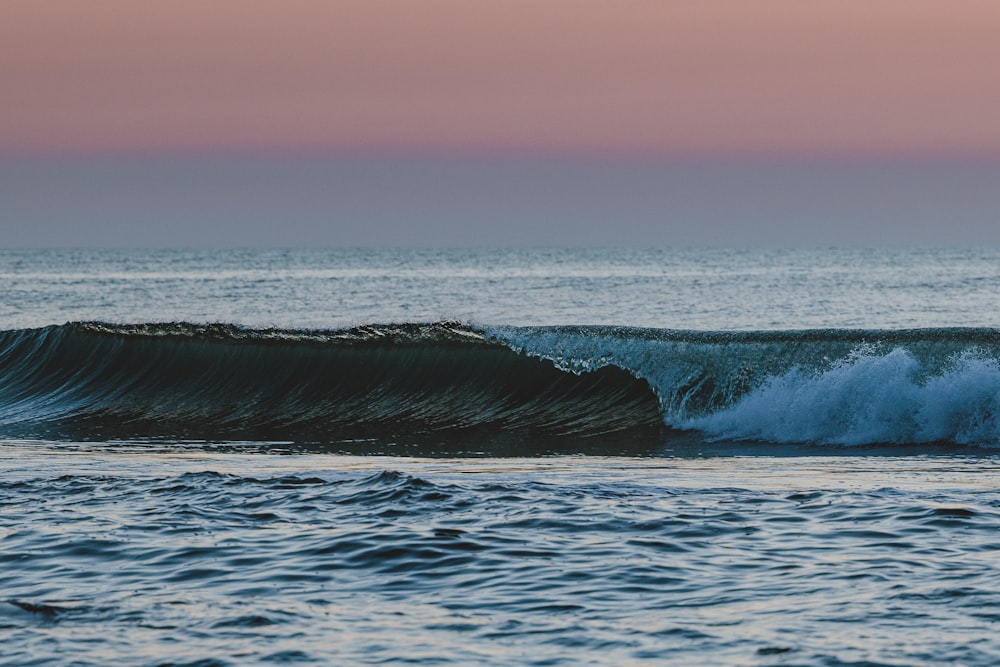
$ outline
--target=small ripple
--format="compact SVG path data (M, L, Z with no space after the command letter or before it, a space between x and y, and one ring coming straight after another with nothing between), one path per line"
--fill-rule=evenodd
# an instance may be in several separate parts
M260 614L250 614L232 618L224 619L216 622L211 626L214 628L257 628L274 625L279 622Z
M306 652L299 650L285 650L264 656L263 661L266 664L291 664L303 662L314 662L314 659Z
M70 611L70 608L52 604L42 603L35 603L19 600L10 599L3 601L8 605L15 607L21 611L34 617L50 620L55 619L57 615Z

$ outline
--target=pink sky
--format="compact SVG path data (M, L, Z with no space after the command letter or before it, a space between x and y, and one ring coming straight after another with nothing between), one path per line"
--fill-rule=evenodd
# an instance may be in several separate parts
M311 150L638 154L658 156L1000 157L1000 3L995 0L359 0L172 0L164 3L129 0L14 0L5 3L0 28L0 152L179 150Z

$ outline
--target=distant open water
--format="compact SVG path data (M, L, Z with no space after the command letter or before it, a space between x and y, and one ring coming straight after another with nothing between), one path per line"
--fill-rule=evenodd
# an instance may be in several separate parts
M1000 661L995 625L1000 616L1000 449L1000 252L993 250L708 250L1 251L0 273L0 665L517 664L992 665Z

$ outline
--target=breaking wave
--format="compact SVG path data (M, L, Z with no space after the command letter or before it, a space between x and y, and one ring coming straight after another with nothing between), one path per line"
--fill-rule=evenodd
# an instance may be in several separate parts
M463 442L601 442L662 444L672 438L845 445L931 443L990 446L1000 443L1000 331L993 329L931 329L892 331L834 330L743 332L705 332L594 326L566 327L477 327L453 323L375 325L330 331L251 329L234 325L173 323L126 325L87 322L0 332L0 437L98 439L150 438L345 442L354 439L388 442L456 437ZM544 446L517 453L544 453Z
M1000 329L949 328L887 331L831 329L825 330L745 332L699 332L603 327L552 327L541 329L496 328L492 333L526 353L552 360L559 367L580 372L612 364L648 381L659 397L664 423L676 429L696 430L710 439L848 445L931 443L988 446L1000 444Z

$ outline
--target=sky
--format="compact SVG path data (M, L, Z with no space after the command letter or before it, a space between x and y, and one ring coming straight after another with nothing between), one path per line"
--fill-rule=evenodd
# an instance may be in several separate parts
M700 0L308 0L260 1L6 0L0 33L0 246L77 245L771 245L1000 244L1000 4L992 0Z

